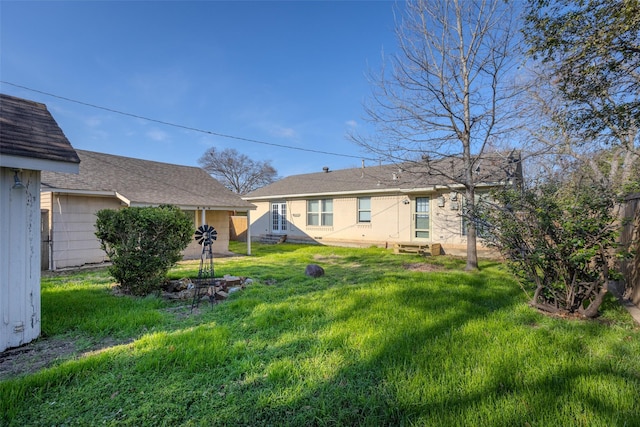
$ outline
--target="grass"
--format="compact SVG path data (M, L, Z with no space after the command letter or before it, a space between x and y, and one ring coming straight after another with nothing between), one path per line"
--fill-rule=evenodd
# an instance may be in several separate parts
M254 256L216 259L216 275L249 276L256 282L217 306L202 305L196 314L154 297L139 299L111 296L108 276L103 272L63 275L43 279L42 304L42 329L49 338L63 335L94 342L109 334L132 342L64 361L49 368L0 383L0 422L7 425L182 425L187 426L234 425L349 426L354 425L433 426L452 425L593 426L640 425L640 331L629 317L611 298L600 321L579 321L546 317L529 308L522 292L500 263L484 261L481 272L465 273L463 260L445 257L424 260L414 255L396 256L381 248L357 249L282 244L275 246L253 245ZM169 273L174 277L197 276L198 263L182 263ZM327 275L317 280L304 276L304 268L309 262L324 266ZM436 263L428 272L410 271L405 263Z

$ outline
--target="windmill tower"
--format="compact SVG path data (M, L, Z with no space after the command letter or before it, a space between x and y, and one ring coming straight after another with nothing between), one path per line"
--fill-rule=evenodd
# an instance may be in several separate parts
M201 255L198 279L214 279L213 255L212 248L213 241L217 240L217 232L214 227L206 224L199 226L195 233L195 241L202 246L202 250Z
M213 241L217 240L217 232L214 227L203 223L196 231L194 237L197 243L202 246L198 278L194 291L194 298L192 304L191 310L198 305L202 290L208 290L209 287L213 285L214 275L213 253L212 249Z

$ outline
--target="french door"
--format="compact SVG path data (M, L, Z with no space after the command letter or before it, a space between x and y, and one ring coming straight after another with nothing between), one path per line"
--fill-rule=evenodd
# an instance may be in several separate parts
M272 233L278 234L281 233L285 233L287 230L287 222L286 218L287 214L287 207L286 203L282 202L275 202L271 204L271 225Z
M429 212L430 214L429 201L429 197L417 197L414 204L415 208L414 214L413 225L414 239L429 239L430 223Z

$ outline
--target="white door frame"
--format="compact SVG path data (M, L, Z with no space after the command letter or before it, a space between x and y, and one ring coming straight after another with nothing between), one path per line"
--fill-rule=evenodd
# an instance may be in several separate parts
M286 234L288 229L287 212L287 206L286 202L271 202L270 215L271 233L276 234Z

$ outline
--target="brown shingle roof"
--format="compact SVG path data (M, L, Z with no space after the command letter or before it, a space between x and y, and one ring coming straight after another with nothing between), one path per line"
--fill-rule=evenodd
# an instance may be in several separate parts
M0 151L1 155L7 155L38 159L76 163L80 161L74 149L48 110L45 104L35 102L3 94L0 94Z
M437 186L455 186L456 182L443 176L439 171L444 171L449 176L462 173L461 160L447 158L442 160L432 161L428 164L420 162L393 164L361 168L355 168L289 176L245 195L245 200L256 200L281 196L301 196L346 193L389 191L409 191L413 189L428 189ZM495 184L510 178L514 178L514 170L516 177L521 174L519 158L509 163L509 155L485 155L476 165L476 182L484 184Z
M81 160L79 175L65 173L42 172L42 191L54 191L93 192L116 192L131 202L132 205L148 205L171 204L184 207L205 207L211 209L243 210L253 208L251 204L243 200L237 195L226 188L202 169L197 167L184 166L132 158L81 150L76 150Z

